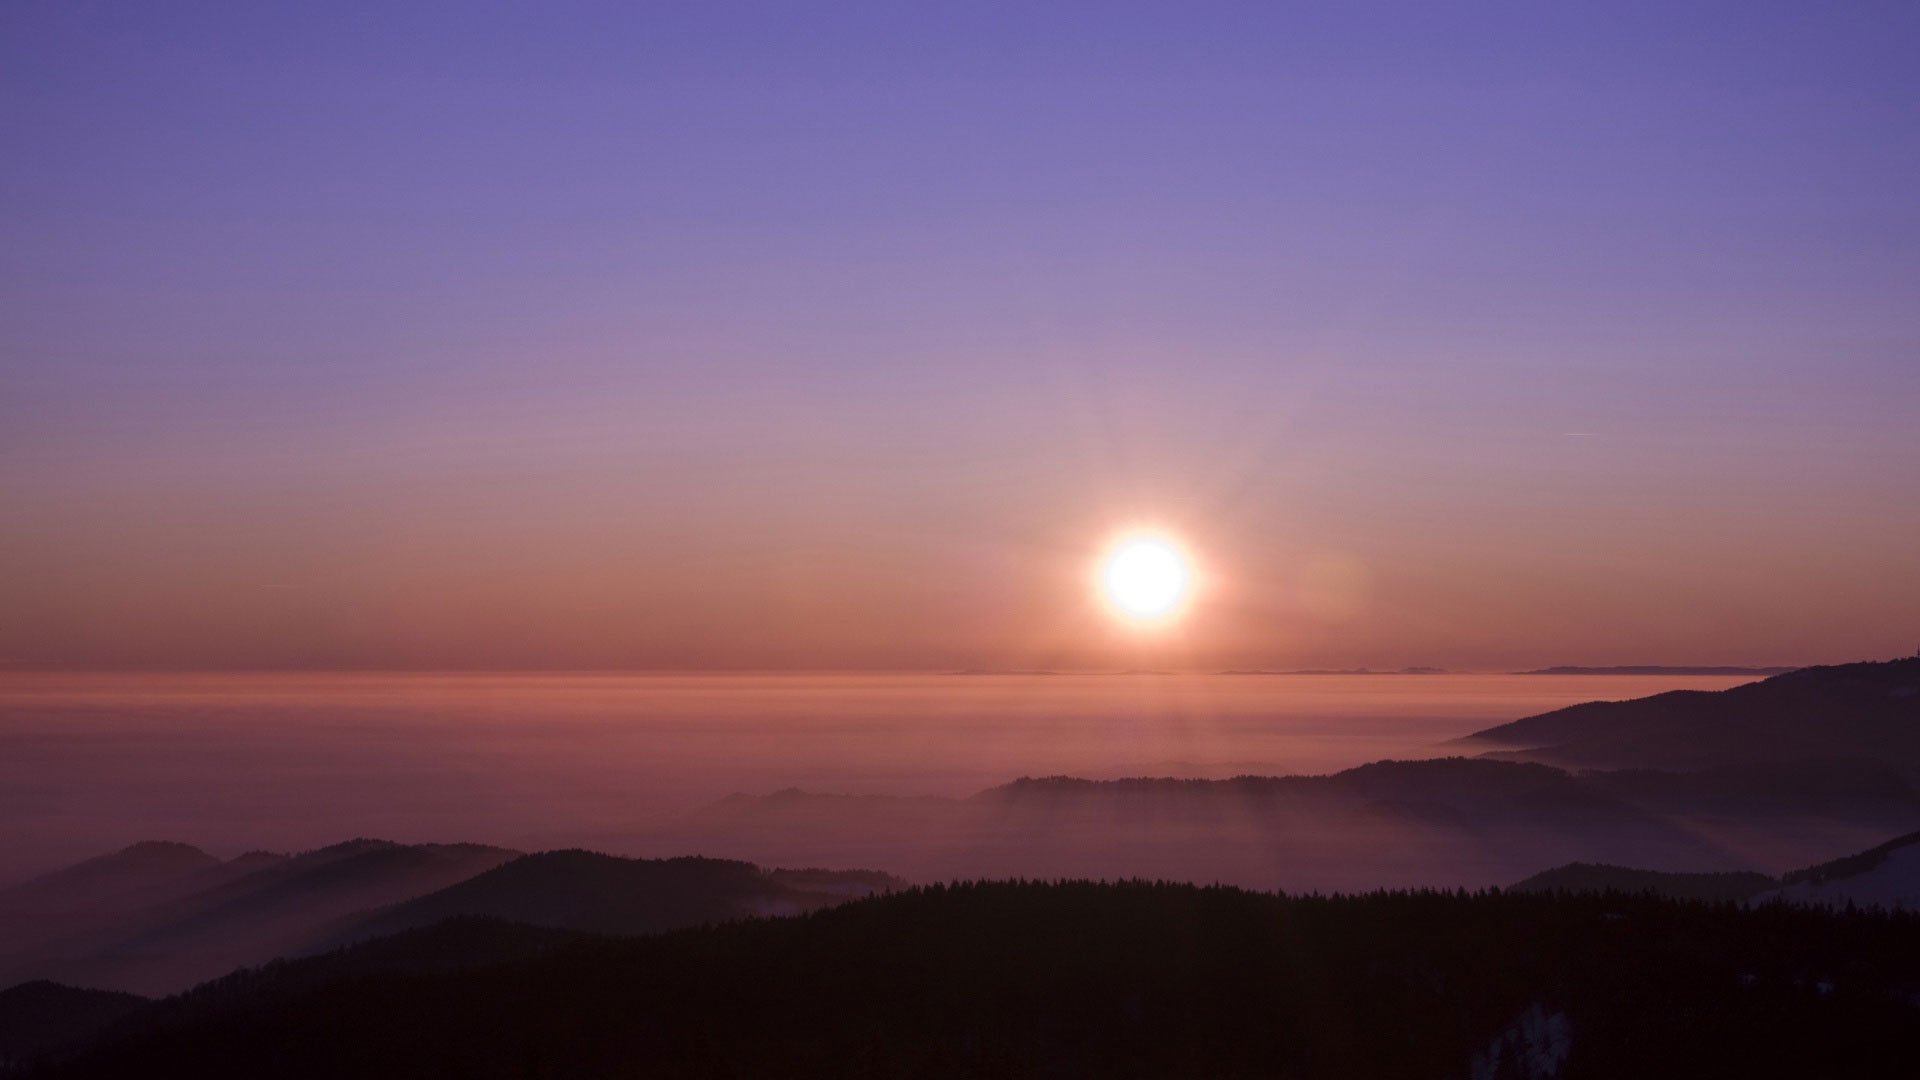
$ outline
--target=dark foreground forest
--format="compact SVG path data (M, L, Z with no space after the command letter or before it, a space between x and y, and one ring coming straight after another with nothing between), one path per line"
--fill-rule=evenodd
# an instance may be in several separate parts
M415 931L412 959L406 936L331 955L245 973L135 1014L81 1055L31 1070L38 1077L393 1077L397 1078L1149 1076L1154 1077L1912 1077L1920 1022L1920 918L1908 915L1700 903L1621 895L1400 893L1346 898L1286 897L1173 884L988 883L917 889L796 918L746 921L646 938L528 936L505 923L468 922L454 939L487 962L459 970L444 931Z

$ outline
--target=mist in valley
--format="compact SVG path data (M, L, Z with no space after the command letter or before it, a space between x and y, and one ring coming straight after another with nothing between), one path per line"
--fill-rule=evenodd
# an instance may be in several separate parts
M530 850L577 845L650 856L694 854L881 868L928 878L987 873L1063 874L1079 868L1308 887L1365 880L1323 870L1423 849L1428 823L1364 806L1365 798L1302 796L1283 812L1227 797L1196 819L1191 798L1128 812L1038 801L1015 809L992 791L1026 776L1092 779L1326 775L1378 761L1458 755L1450 739L1585 700L1632 698L1673 688L1724 689L1742 677L1154 674L958 675L279 674L13 673L0 678L0 810L13 827L0 832L0 881L18 880L142 840L186 841L228 857L253 849L298 852L361 836L416 843L476 842ZM1421 879L1417 865L1387 868L1384 881ZM872 802L778 796L796 789L810 796L869 796ZM796 810L769 822L770 805Z

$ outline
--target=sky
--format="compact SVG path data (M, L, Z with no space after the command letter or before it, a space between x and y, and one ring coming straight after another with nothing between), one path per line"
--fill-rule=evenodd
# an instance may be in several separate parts
M1559 663L1808 663L1906 655L1920 631L1920 8L1908 3L1382 4L79 3L14 0L0 13L0 662L15 666L249 668L1523 667ZM1117 623L1090 595L1090 562L1118 531L1146 526L1180 538L1203 585L1179 620L1146 630Z

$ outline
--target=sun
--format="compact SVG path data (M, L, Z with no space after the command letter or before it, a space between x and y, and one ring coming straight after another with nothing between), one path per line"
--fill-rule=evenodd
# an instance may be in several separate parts
M1167 619L1178 613L1192 588L1193 574L1187 558L1178 546L1166 538L1152 535L1133 535L1122 538L1108 549L1099 564L1098 583L1101 595L1117 613L1139 621L1157 621Z

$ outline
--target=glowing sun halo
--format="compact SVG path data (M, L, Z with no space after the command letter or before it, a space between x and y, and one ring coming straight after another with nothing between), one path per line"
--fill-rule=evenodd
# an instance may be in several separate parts
M1121 541L1108 551L1100 568L1099 581L1103 595L1118 612L1136 619L1149 620L1162 619L1175 613L1190 590L1192 575L1186 559L1177 547L1166 540L1154 537L1133 537Z

